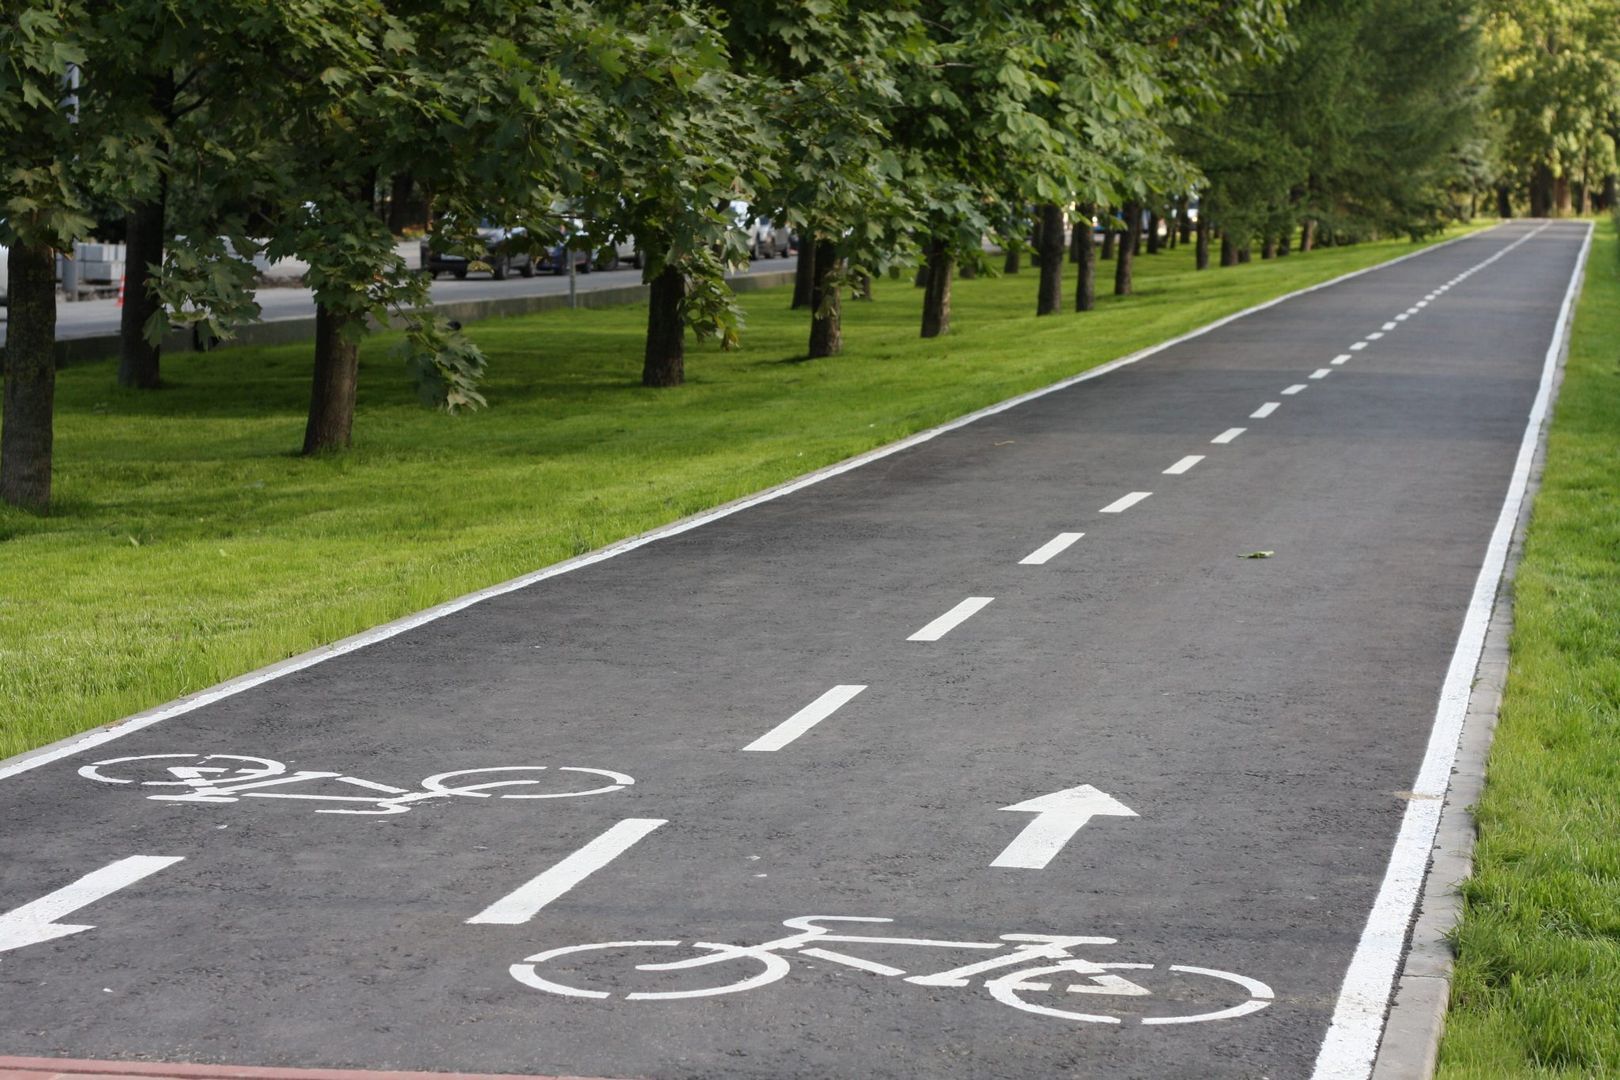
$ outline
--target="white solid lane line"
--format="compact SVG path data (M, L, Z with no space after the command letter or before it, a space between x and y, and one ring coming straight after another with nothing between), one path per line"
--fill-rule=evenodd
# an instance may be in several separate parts
M1246 431L1246 428L1238 427L1228 429L1210 441L1214 444L1229 444Z
M1331 368L1319 368L1308 377L1312 379L1317 380L1326 378L1331 372Z
M1382 325L1381 329L1386 332L1396 329L1398 325L1396 321L1390 321Z
M1293 384L1282 391L1282 395L1295 395L1307 389L1307 384Z
M993 601L994 597L969 597L907 638L908 641L937 641Z
M1086 534L1082 532L1063 532L1019 561L1019 565L1042 565L1065 550Z
M1251 419L1262 419L1268 417L1280 407L1281 402L1266 402L1251 414Z
M472 924L518 925L528 922L546 906L566 893L591 874L601 869L655 829L667 823L667 819L627 819L617 823L599 836L465 922Z
M832 714L867 688L865 684L841 684L832 688L758 739L741 749L745 751L771 752L779 750L788 745Z
M1204 455L1189 455L1182 458L1164 471L1164 475L1179 475L1184 474L1204 459Z
M1350 348L1353 351L1359 351L1364 350L1369 343L1365 341L1360 341L1351 345Z
M1137 491L1127 494L1104 507L1098 512L1103 513L1121 513L1149 497L1153 492Z

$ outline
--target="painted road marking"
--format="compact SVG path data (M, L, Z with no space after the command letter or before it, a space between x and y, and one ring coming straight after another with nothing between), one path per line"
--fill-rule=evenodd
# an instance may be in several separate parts
M1414 305L1418 310L1429 305L1430 299L1427 298Z
M1255 419L1260 419L1268 417L1279 408L1281 403L1277 402L1266 402L1252 414L1250 418Z
M518 925L527 922L549 904L565 894L585 878L599 870L657 828L667 823L667 819L627 819L619 822L584 846L466 921L470 924Z
M1413 312L1409 311L1398 314L1394 317L1396 322L1403 322L1410 318L1410 317Z
M1179 475L1184 474L1204 459L1204 455L1189 455L1182 458L1163 472L1167 475Z
M1121 513L1149 497L1153 492L1137 491L1128 494L1101 508L1100 513Z
M1296 395L1307 389L1307 384L1294 384L1282 390L1281 394L1289 396Z
M842 684L834 687L778 725L769 732L742 748L745 751L769 752L779 750L792 742L819 723L824 720L867 688L864 684Z
M1019 565L1042 565L1065 550L1085 535L1083 532L1063 532L1019 561Z
M1353 357L1348 353L1347 353L1337 355L1331 362L1332 365L1341 365L1347 362Z
M1137 813L1107 794L1088 784L1039 796L1001 809L1005 811L1033 813L1037 815L992 862L993 867L1032 869L1044 869L1079 830L1094 816L1138 817Z
M1390 321L1382 325L1381 329L1384 331L1391 331L1397 328L1398 324L1396 321Z
M1364 341L1358 341L1350 346L1351 351L1359 351L1364 350L1367 346L1368 342Z
M1384 335L1382 331L1376 331L1378 332L1373 332L1367 335L1366 340L1369 341L1375 341L1381 339Z
M994 597L969 597L907 638L910 641L937 641L993 601Z
M1211 440L1212 444L1229 444L1246 431L1246 428L1239 427L1235 427L1226 430Z
M1331 372L1331 368L1318 368L1308 377L1314 380L1318 380L1326 378Z
M93 925L62 924L56 921L171 865L183 861L183 857L153 856L133 856L116 861L46 895L0 916L0 953L94 929Z

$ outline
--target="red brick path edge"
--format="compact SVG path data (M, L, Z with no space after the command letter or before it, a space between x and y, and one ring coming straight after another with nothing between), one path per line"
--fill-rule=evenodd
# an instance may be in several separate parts
M151 1080L589 1080L593 1078L549 1076L323 1069L310 1069L54 1058L13 1057L0 1055L0 1080L125 1080L134 1076Z

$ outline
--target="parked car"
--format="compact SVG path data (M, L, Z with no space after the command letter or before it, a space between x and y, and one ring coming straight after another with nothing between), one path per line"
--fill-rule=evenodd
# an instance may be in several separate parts
M480 222L477 232L486 249L483 262L487 263L493 280L505 280L514 269L524 277L533 277L536 269L534 257L526 245L527 231L521 227L507 229L489 221ZM421 244L421 268L434 279L441 273L452 273L458 280L465 279L472 268L472 262L464 254L432 250L428 238L424 237Z
M618 242L604 247L594 252L592 259L592 268L607 271L619 270L622 264L628 264L635 269L641 269L643 265L643 256L633 236L628 236Z
M788 227L777 225L768 218L761 218L754 221L752 229L751 257L755 259L778 257L788 258L794 246L792 231Z
M580 243L575 247L571 242L581 230L580 221L571 218L562 225L562 241L549 247L545 252L541 268L557 275L569 273L569 262L578 273L589 273L593 268L593 259L588 244ZM569 256L565 257L565 244L570 245L566 248Z

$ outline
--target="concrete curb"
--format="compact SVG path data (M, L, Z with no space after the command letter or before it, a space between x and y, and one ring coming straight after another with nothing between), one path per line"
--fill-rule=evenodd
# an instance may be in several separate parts
M1545 467L1548 435L1554 418L1572 334L1566 333L1557 362L1548 408L1539 433L1536 451L1475 675L1457 753L1406 952L1371 1075L1371 1080L1429 1080L1435 1075L1439 1043L1444 1031L1455 957L1448 937L1463 914L1459 886L1472 875L1476 830L1472 807L1478 803L1485 785L1487 761L1508 674L1513 626L1513 585ZM1571 330L1576 310L1572 306L1569 317Z
M309 316L251 323L239 328L234 339L203 346L191 331L169 333L162 344L164 353L180 353L247 345L256 346L290 344L314 338L315 317ZM452 301L432 305L434 312L467 323L496 318L519 316L569 308L569 296L564 293ZM104 360L119 355L120 341L119 335L102 335L58 340L55 345L58 368ZM577 294L577 307L596 308L645 303L650 291L645 284L581 290ZM726 279L734 292L745 293L793 283L794 269L739 275ZM396 318L389 321L394 328L403 325L403 320Z

